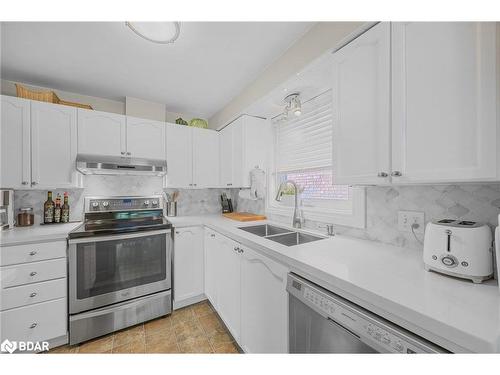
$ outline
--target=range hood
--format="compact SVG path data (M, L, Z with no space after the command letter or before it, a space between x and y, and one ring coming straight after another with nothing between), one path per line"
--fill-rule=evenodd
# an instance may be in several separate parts
M78 154L76 160L76 169L84 175L89 175L93 174L100 175L131 175L154 176L162 176L166 175L167 169L167 164L166 160L156 159L151 159L124 157L106 156L82 154Z

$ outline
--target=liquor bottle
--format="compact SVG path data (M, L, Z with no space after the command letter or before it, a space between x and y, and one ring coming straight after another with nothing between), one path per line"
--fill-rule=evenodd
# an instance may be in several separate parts
M47 200L44 204L44 223L53 223L54 221L54 203L52 199L52 192L48 190L48 196Z
M62 208L61 213L61 222L66 223L70 222L69 221L70 213L70 207L68 203L68 194L66 191L64 194L64 199Z
M60 223L61 221L61 197L59 193L58 193L56 197L55 205L54 210L54 222L56 223Z

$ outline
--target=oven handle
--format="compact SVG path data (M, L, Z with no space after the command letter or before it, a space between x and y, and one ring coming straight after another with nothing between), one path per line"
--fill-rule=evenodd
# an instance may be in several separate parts
M92 243L108 241L144 237L161 234L168 234L172 232L169 228L164 230L143 231L125 234L119 234L104 236L96 236L80 238L73 239L69 239L68 243L70 244L88 243Z

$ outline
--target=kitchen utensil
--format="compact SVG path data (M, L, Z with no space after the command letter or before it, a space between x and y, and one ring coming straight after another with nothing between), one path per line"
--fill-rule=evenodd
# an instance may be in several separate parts
M17 226L22 227L28 226L32 226L34 223L34 217L33 208L31 207L23 207L22 209L21 207L17 216Z
M169 217L173 217L177 216L177 202L170 201L166 203L167 212L167 216Z
M13 208L14 204L14 190L0 190L0 230L14 228L14 212Z
M177 191L175 191L172 196L172 201L175 202L177 201L179 194L179 192Z
M469 279L475 283L479 283L492 277L493 275L492 236L490 227L488 225L471 221L447 219L444 219L428 223L425 232L423 257L426 270L433 271L457 277Z

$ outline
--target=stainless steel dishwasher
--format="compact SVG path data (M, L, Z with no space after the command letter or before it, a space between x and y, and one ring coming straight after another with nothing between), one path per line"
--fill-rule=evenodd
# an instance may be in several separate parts
M447 351L366 310L323 288L303 278L292 273L288 275L287 288L289 295L289 347L291 353L443 353Z

